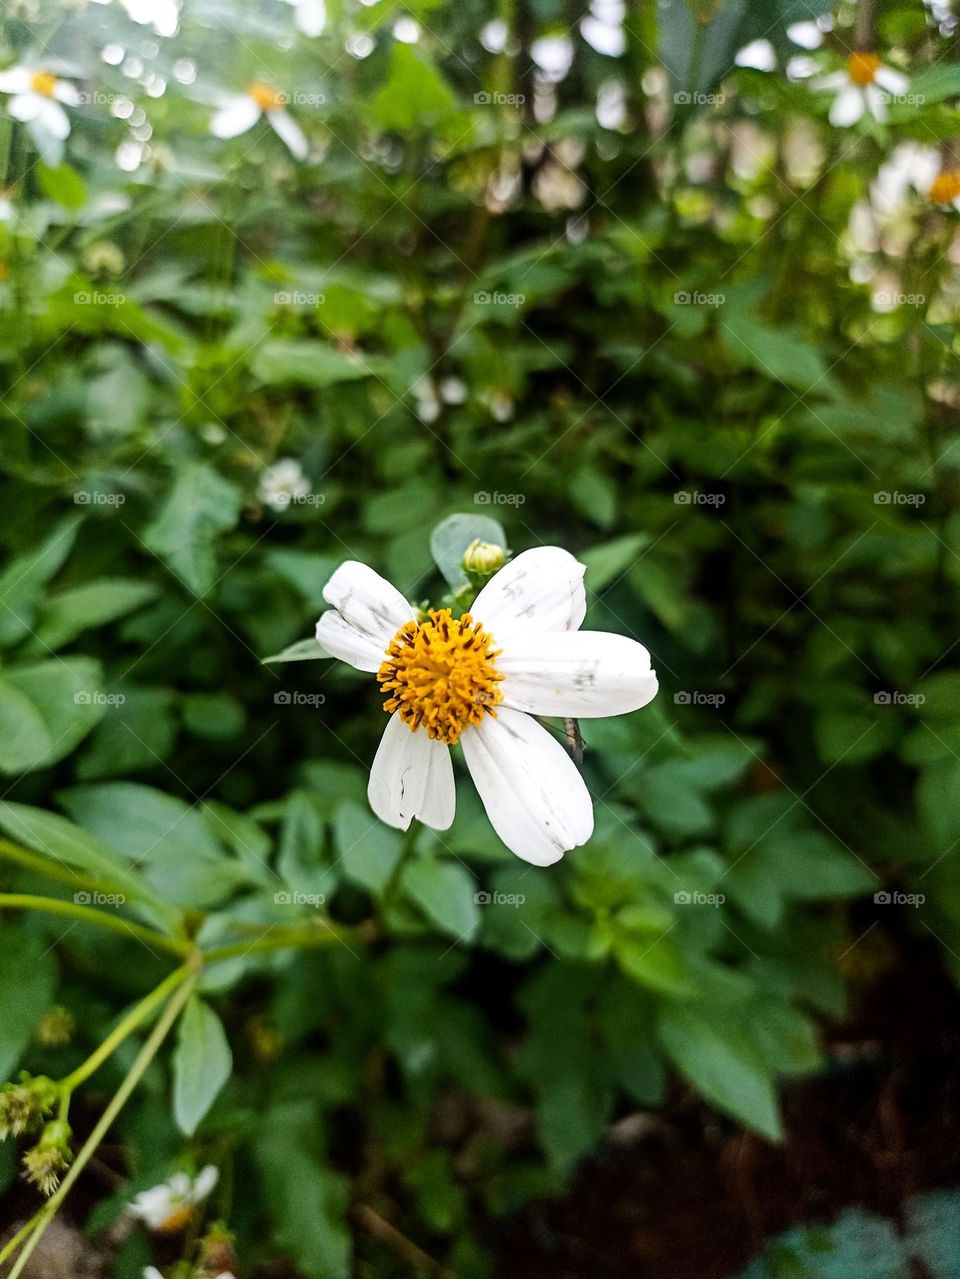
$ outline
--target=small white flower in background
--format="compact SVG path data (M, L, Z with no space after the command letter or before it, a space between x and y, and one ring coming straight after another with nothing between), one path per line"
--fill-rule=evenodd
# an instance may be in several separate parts
M905 95L909 87L909 80L903 74L883 65L876 53L862 51L851 54L847 59L845 70L831 74L813 83L816 90L837 90L829 115L830 122L837 127L848 127L860 120L866 110L880 123L887 118L887 97Z
M488 393L485 398L488 407L491 414L497 422L505 423L513 419L515 409L514 399L510 393L502 388L498 388Z
M15 66L0 73L0 93L12 94L8 106L10 116L25 123L43 160L48 166L57 167L63 160L65 138L69 136L70 122L62 104L78 106L81 100L79 92L73 84L46 70Z
M509 849L527 862L546 867L589 839L593 830L592 801L579 771L561 743L533 716L600 717L628 713L649 703L659 688L645 647L617 633L580 631L586 608L582 564L561 548L543 547L524 552L497 572L481 589L469 613L455 619L448 609L434 610L420 623L403 595L373 570L357 561L347 561L333 575L322 593L332 607L319 619L315 635L327 654L377 676L390 718L371 768L367 797L375 814L387 824L405 831L415 817L434 829L447 830L455 816L455 787L449 747L459 741L469 771L495 831Z
M156 34L166 38L175 36L179 28L179 16L180 6L178 0L122 0L122 4L129 18L139 25L151 26Z
M13 220L15 210L12 200L7 192L0 191L0 222L8 222Z
M449 376L441 381L439 388L440 397L443 402L450 405L461 405L466 401L468 389L463 380L454 376Z
M172 1233L180 1230L189 1222L195 1207L211 1193L218 1181L218 1171L213 1165L206 1165L194 1179L182 1172L174 1173L167 1181L140 1193L135 1196L128 1209L129 1214L143 1221L149 1230L161 1233Z
M309 148L306 137L298 125L285 109L286 96L263 82L255 81L249 85L243 94L231 95L220 110L213 116L210 127L214 136L225 139L235 137L247 132L264 116L295 158L302 161L306 158Z
M258 489L258 498L264 504L277 511L285 510L292 502L305 497L311 492L311 486L298 460L291 458L282 458L261 472Z
M325 0L287 0L296 10L294 21L296 29L308 37L317 37L325 30L327 16Z
M441 410L441 405L434 382L430 377L421 377L410 388L416 402L416 413L422 422L429 424L437 420Z

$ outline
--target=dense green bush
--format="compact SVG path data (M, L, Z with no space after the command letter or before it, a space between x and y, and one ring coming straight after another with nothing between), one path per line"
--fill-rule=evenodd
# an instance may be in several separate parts
M815 0L750 5L647 4L628 14L620 56L598 53L578 32L581 10L557 4L440 7L332 6L322 36L295 35L289 6L190 5L174 35L134 23L116 6L60 7L3 19L3 56L82 86L62 159L6 114L0 120L2 389L0 770L3 774L0 1075L76 1076L74 1153L132 1068L159 997L95 1075L80 1065L131 1008L185 961L161 992L170 1022L193 985L196 946L210 955L181 1020L112 1128L120 1185L94 1207L90 1225L103 1230L175 1167L220 1169L207 1217L229 1223L242 1276L281 1253L317 1279L348 1275L352 1247L388 1275L391 1255L363 1226L374 1212L463 1275L491 1272L483 1224L559 1187L627 1107L656 1107L684 1081L726 1116L778 1138L777 1081L818 1068L817 1021L843 1015L845 967L866 963L895 917L939 943L955 974L960 943L960 673L956 665L960 549L953 208L895 177L959 132L950 36L919 3L880 5L874 44L912 79L884 121L835 128L799 57L831 73L854 47L853 15L844 7L812 54L789 41L787 24L829 11ZM371 684L325 660L269 661L292 645L307 659L328 576L348 557L375 565L412 600L437 602L447 589L429 552L432 527L452 512L499 519L511 550L561 544L587 564L588 626L634 636L652 650L662 693L641 713L582 724L596 834L554 868L532 868L506 852L465 784L452 830L399 833L375 822L364 798L368 769L385 720ZM231 141L208 132L221 95L254 82L281 90L311 149L299 164L263 119ZM151 1254L140 1229L124 1242L115 1274L139 1275ZM736 50L763 37L779 57L774 70L734 65ZM6 1142L0 1167L12 1187L21 1150ZM197 1265L198 1216L183 1253Z

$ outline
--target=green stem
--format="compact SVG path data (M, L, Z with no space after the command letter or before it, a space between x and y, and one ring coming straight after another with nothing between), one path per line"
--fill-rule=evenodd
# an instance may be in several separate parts
M201 954L205 965L254 953L270 952L282 949L328 945L333 942L350 937L365 941L369 936L369 930L364 928L350 929L335 929L330 927L322 929L311 928L307 930L276 932L272 935L247 942L238 942L216 947Z
M75 888L85 888L92 891L113 892L122 891L132 898L137 896L136 889L130 889L128 885L90 876L69 866L55 863L48 857L21 847L5 839L0 838L0 858L11 862L45 877L67 884Z
M193 991L199 974L199 967L194 964L169 1002L162 1015L137 1056L129 1072L74 1160L58 1190L38 1213L32 1232L10 1273L9 1279L19 1279L31 1255L66 1196L101 1142L155 1056Z
M193 971L190 965L183 965L172 973L128 1012L108 1036L89 1057L68 1076L61 1081L60 1086L65 1096L69 1096L76 1087L92 1075L112 1054L115 1050Z
M189 942L168 936L124 917L114 917L94 908L60 899L28 894L0 893L0 908L32 909L67 917L127 936L134 936L146 944L182 957L190 954L193 948Z

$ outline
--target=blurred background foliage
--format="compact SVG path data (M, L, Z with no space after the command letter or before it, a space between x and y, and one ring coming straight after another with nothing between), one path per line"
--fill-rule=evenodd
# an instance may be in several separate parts
M175 1062L156 1063L114 1130L115 1190L86 1194L93 1228L111 1228L131 1197L185 1159L222 1169L210 1212L230 1222L242 1276L284 1255L302 1276L341 1279L358 1259L379 1275L411 1272L354 1214L370 1208L460 1275L495 1273L494 1221L561 1189L618 1118L693 1094L731 1120L778 1139L778 1084L822 1068L819 1027L844 1015L847 988L899 962L911 937L935 938L954 977L960 949L960 673L956 661L960 551L955 215L911 181L912 165L948 154L957 127L954 19L915 2L878 5L876 49L909 76L916 97L850 129L833 128L810 76L844 65L855 14L814 0L618 5L331 3L319 37L296 31L300 10L283 3L68 4L18 0L2 18L2 58L59 73L82 89L61 164L43 164L24 125L0 119L2 370L0 824L12 844L131 886L117 919L174 909L207 942L318 916L368 927L363 936L316 953L247 954L204 975L217 1095L169 1105ZM371 818L364 789L383 714L368 684L322 660L260 664L312 633L326 579L345 557L373 563L415 601L443 592L429 549L431 526L454 511L498 517L513 551L556 542L586 562L590 626L636 636L652 650L663 691L645 713L586 725L585 772L596 803L596 836L550 872L527 867L503 850L466 785L452 830L401 836ZM5 914L0 932L3 1070L67 1074L170 965L136 940L39 915ZM216 106L254 81L279 89L311 148L299 164L264 120L230 141L208 131ZM4 889L73 896L23 859L3 863ZM151 1255L142 1232L125 1236L113 1273L138 1276ZM129 1043L91 1084L93 1113L132 1061ZM13 1213L22 1199L9 1143L2 1164Z

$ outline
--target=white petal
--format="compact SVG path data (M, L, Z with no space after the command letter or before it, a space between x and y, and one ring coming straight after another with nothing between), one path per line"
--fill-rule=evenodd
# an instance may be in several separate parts
M397 589L372 569L357 561L346 561L332 574L323 591L323 599L338 611L354 630L378 645L379 650L382 655L399 628L415 617L412 608Z
M830 123L838 127L847 127L859 120L863 113L865 106L865 98L861 89L853 84L849 84L839 92L832 105L829 114Z
M143 1272L143 1279L163 1279L162 1273L152 1266L147 1266Z
M21 67L13 67L0 73L0 92L19 94L28 92L32 84L32 74L29 69Z
M307 157L309 145L306 137L298 124L286 111L276 110L268 113L268 120L274 130L287 146L294 158L302 161Z
M248 95L238 95L212 117L210 131L214 136L225 139L238 136L248 131L260 119L261 107Z
M54 96L57 100L70 106L79 106L81 101L79 90L72 83L62 80L57 80L54 89Z
M480 591L470 611L497 638L512 631L532 630L540 633L575 630L581 625L586 611L586 601L583 583L584 566L565 550L555 547L540 547L523 552L503 567Z
M495 717L486 715L480 725L468 728L461 738L465 760L494 830L509 849L524 860L543 867L558 861L563 853L588 841L593 831L592 803L585 784L570 756L549 732L526 714L500 706Z
M326 11L325 0L298 0L296 7L295 25L299 31L310 37L317 37L322 33L326 24Z
M385 659L388 640L383 643L360 632L342 617L334 608L322 614L316 625L316 638L327 654L361 671L376 672ZM285 509L285 503L281 506L278 500L274 498L275 509Z
M896 96L905 95L909 89L909 78L903 74L888 67L880 66L875 75L875 82L883 89Z
M452 824L455 812L455 786L449 747L444 743L430 738L424 730L412 731L395 712L387 724L371 768L368 789L369 803L375 814L388 825L406 831L415 817L435 829L445 830Z
M192 1186L190 1197L194 1203L198 1203L207 1197L215 1187L219 1179L218 1169L213 1165L205 1165L195 1179Z
M637 641L618 634L589 631L576 631L557 634L513 637L496 660L497 668L505 677L501 687L505 705L518 710L540 715L590 718L623 714L640 708L652 700L658 689L657 677L652 671L649 652Z
M837 71L816 79L811 82L812 89L816 91L834 90L838 90L850 84L849 77L845 71Z
M70 133L70 123L68 115L56 100L46 97L37 118L38 123L44 127L55 139L64 140Z
M867 85L864 91L866 103L873 117L879 122L884 122L887 118L886 94L875 85Z
M27 128L34 143L44 163L49 167L56 168L63 162L64 148L63 140L50 132L42 118L38 118L27 122Z
M30 121L36 119L41 111L45 100L41 95L28 91L16 95L9 101L8 108L11 117L21 121Z

